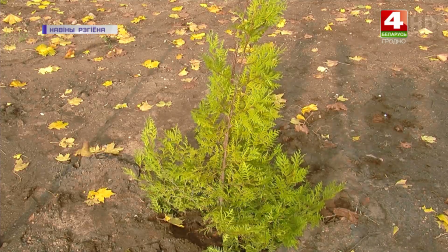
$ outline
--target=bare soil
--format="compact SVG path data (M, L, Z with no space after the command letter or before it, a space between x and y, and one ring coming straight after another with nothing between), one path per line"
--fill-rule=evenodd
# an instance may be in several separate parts
M207 44L198 44L190 39L191 32L181 36L169 32L186 26L188 22L208 25L204 32L216 31L230 49L233 45L232 36L224 32L232 25L230 11L243 7L238 1L216 2L224 8L217 14L209 12L195 1L179 0L173 4L168 1L72 1L55 1L62 13L25 6L25 1L11 1L2 7L0 16L3 20L8 14L20 15L25 20L14 25L28 31L2 33L0 46L15 44L17 49L10 52L2 49L1 65L0 176L1 251L199 251L212 244L219 244L219 237L198 234L194 215L189 218L185 229L175 227L165 222L150 209L150 203L135 182L123 173L123 166L138 171L132 156L141 145L140 132L148 116L152 117L160 130L177 126L189 137L193 136L194 125L190 114L207 92L207 71L202 62L199 71L189 70L189 76L179 78L178 73L207 51ZM447 136L448 72L447 62L431 61L426 57L448 52L448 38L442 36L442 30L448 30L448 13L433 9L447 2L440 0L419 2L409 1L379 1L288 1L285 30L293 31L292 35L266 36L261 40L283 46L285 50L279 69L284 75L278 93L284 93L287 105L282 111L284 118L278 121L279 139L288 153L301 149L310 168L309 180L315 182L346 181L346 189L326 206L322 213L325 219L320 227L308 229L300 240L299 251L338 251L375 252L448 251L448 238L436 224L435 215L448 209ZM56 56L41 57L33 49L42 42L48 45L54 36L38 36L41 26L59 20L65 24L80 20L90 13L95 14L95 24L123 24L136 38L135 42L123 44L94 35L75 35L70 46L58 46ZM383 44L379 36L380 9L409 9L409 35L404 44ZM80 159L72 155L87 140L91 146L115 143L124 149L119 156L99 155ZM306 121L310 133L297 132L289 120L300 112L301 108L312 103L319 107ZM104 187L116 193L103 204L88 206L85 202L88 191ZM22 153L30 166L16 174L12 173L16 153ZM154 107L145 113L136 108L143 100L153 105L161 101L173 101L170 107ZM319 79L314 76L326 60L340 61L338 65L331 68ZM336 102L336 95L344 95L346 110L329 110L325 107ZM57 143L64 137L74 137L78 145L70 149L62 149ZM358 217L357 221L335 215L335 209L348 209ZM49 131L48 124L58 120L69 122L67 129ZM180 20L169 18L171 7L184 6ZM350 16L350 10L357 5L371 5L371 10L361 9L360 17ZM158 69L148 69L140 65L148 59L161 61ZM72 153L71 163L58 163L55 158L60 153ZM43 75L36 70L51 65L62 67L59 71ZM114 48L124 49L124 54L110 58L104 56ZM78 96L84 100L79 106L70 106L66 99ZM14 78L28 84L23 89L8 86ZM346 8L347 21L336 23L340 8ZM422 135L436 136L437 142L432 145L421 140ZM424 28L432 31L428 38L418 37L418 30ZM75 58L63 59L69 47L75 49ZM170 42L182 37L187 43L178 48ZM51 16L49 20L28 21L31 16ZM394 184L401 179L407 179L408 188L398 187ZM148 18L135 25L130 20L141 15ZM436 213L426 213L420 208L425 205L434 209ZM115 110L114 105L127 102L128 108ZM361 55L367 60L356 62L348 58ZM67 98L61 98L66 89L74 90ZM100 85L109 79L114 85L107 87ZM333 22L332 31L323 29L329 22ZM25 43L28 38L38 39L36 44ZM421 14L413 10L418 5L425 10ZM180 81L187 77L195 77L191 83ZM399 147L404 142L412 144L410 148ZM106 57L100 62L91 61L96 57ZM178 53L185 54L181 60L175 59ZM399 231L393 236L393 226L399 227ZM372 23L365 23L366 18L374 19ZM418 46L429 46L426 52ZM311 14L315 20L305 20ZM81 53L90 49L89 56ZM1 28L10 26L2 22Z

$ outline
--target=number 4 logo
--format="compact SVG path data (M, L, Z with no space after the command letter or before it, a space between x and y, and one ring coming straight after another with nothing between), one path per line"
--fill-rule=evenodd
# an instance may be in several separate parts
M408 25L408 14L407 10L381 10L381 37L401 37L399 38L407 37Z
M388 26L391 25L394 27L392 28L398 30L404 23L400 18L400 12L392 12L389 16L384 22L384 25Z

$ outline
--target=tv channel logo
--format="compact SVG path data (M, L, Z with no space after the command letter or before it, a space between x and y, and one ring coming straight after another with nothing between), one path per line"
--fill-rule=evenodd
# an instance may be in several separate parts
M381 10L381 38L406 38L408 34L408 14L407 10Z

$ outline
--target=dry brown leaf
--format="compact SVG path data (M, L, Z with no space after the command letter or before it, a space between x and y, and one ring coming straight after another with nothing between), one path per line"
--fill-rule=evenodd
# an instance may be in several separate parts
M339 62L338 61L328 60L325 62L324 63L329 67L337 66Z
M305 124L299 124L295 125L295 130L298 132L304 132L306 134L310 133L309 132L309 130Z
M357 224L358 222L358 218L359 218L358 214L354 212L344 208L334 208L333 211L333 213L337 216L346 218L349 221L354 224Z
M396 71L401 71L402 69L402 68L395 66L390 68L393 70Z
M347 108L343 103L339 102L335 102L337 103L327 105L326 108L331 110L335 110L337 111L342 110L347 111Z
M438 54L437 57L440 61L447 61L448 57L448 53L446 54Z
M313 37L312 35L306 34L304 36L305 39L309 39Z
M400 145L401 148L406 148L407 149L412 147L412 144L407 142L401 142Z

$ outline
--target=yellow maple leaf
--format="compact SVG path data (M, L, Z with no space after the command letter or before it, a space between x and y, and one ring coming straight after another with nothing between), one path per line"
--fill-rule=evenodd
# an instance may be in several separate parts
M1 30L5 33L11 33L15 30L11 27L5 27Z
M63 154L58 154L58 155L55 159L60 162L63 162L70 161L70 154L66 153L68 154L62 155Z
M218 7L217 5L213 5L209 7L206 8L210 11L208 12L216 13L220 12L222 8L223 7Z
M413 9L419 13L422 13L423 9L419 6L418 6Z
M331 26L332 25L328 24L324 27L325 30L330 31L332 30Z
M338 17L340 18L335 18L335 21L340 22L346 21L348 19L344 17Z
M90 50L86 50L82 53L86 55L90 54Z
M116 148L114 142L113 142L109 144L108 144L104 147L102 149L103 152L105 153L117 155L120 154L118 153L124 149L121 147Z
M325 72L329 69L326 67L320 66L316 69L320 72Z
M106 87L111 86L113 84L112 81L105 81L102 85Z
M360 56L355 56L353 57L349 57L349 59L356 61L366 60L366 59Z
M142 111L146 111L150 110L153 106L148 104L148 103L149 102L146 101L142 102L143 103L137 105L138 108Z
M188 74L188 70L187 72L186 68L185 68L179 72L178 76L186 76Z
M201 33L197 34L193 34L190 38L192 40L198 40L202 39L205 35L205 33Z
M93 58L92 61L97 62L99 62L103 60L105 58L101 57L95 57L97 58Z
M349 100L346 98L342 95L341 95L337 97L337 100L343 102Z
M442 228L446 231L444 232L448 232L448 216L442 213L436 216L439 221L437 221L439 225L439 228ZM447 212L446 210L445 213Z
M84 202L88 204L87 205L91 206L95 204L104 203L105 198L109 198L115 194L113 191L106 188L100 188L99 190L95 191L89 191L88 195L87 196L87 200Z
M12 51L16 49L16 45L12 44L14 45L5 45L3 49L8 51Z
M33 38L30 38L26 40L26 43L29 44L34 44L38 41L37 40Z
M74 146L74 143L75 139L73 138L68 138L64 137L59 143L59 147L60 146L64 148L70 148Z
M38 53L39 54L43 56L47 56L48 55L52 56L56 54L56 52L54 48L50 46L49 47L44 44L38 45L35 49Z
M176 35L180 35L180 36L185 34L186 33L186 29L182 28L183 29L176 29L175 32Z
M14 24L22 21L22 18L16 16L12 14L10 14L4 18L3 21L4 22L9 23L9 25L13 25Z
M84 140L82 148L77 150L74 155L77 156L88 157L92 156L92 154L89 149L89 144L86 140L85 142Z
M125 44L130 43L135 41L135 37L125 37L127 38L123 38L119 39L119 43L121 44Z
M368 5L366 5L365 8L366 9L370 10L372 7Z
M429 47L425 46L419 46L420 49L423 50L427 51Z
M190 60L191 67L192 69L197 71L197 69L198 71L200 67L200 63L201 61L195 59L191 59L193 60Z
M199 29L197 25L198 24L196 24L192 22L188 22L187 25L189 25L189 30L192 32L198 31Z
M318 109L316 104L311 104L302 108L301 112L304 116L305 113L309 113L313 111L317 111Z
M444 30L443 32L442 30L443 36L448 37L448 30Z
M419 30L419 34L422 35L428 35L433 33L433 32L426 28L423 28Z
M106 10L103 8L99 8L98 7L97 12L104 12Z
M300 125L301 123L300 119L296 118L291 118L290 123L294 124L295 125Z
M18 80L13 80L10 84L11 87L23 87L27 85L27 83L25 82L21 82Z
M58 69L62 69L60 67L56 66L49 66L47 67L38 69L38 72L41 74L51 73L60 70Z
M178 7L174 7L173 6L172 11L176 11L177 12L182 10L183 8L183 6L176 6Z
M233 35L233 31L228 29L229 30L224 31L228 34L231 35Z
M24 163L22 159L20 158L15 161L15 165L13 171L15 172L23 170L28 167L29 163L28 161L28 163Z
M117 104L114 108L114 109L118 109L127 108L127 106L128 108L127 103L123 103L121 104Z
M236 22L239 18L238 16L232 16L231 19L232 23Z
M182 59L183 55L184 54L177 54L176 57L177 61L178 60Z
M176 47L181 47L184 43L185 45L185 41L183 39L179 38L179 39L174 40L172 43L176 45Z
M282 18L276 26L279 28L283 28L284 27L286 23L286 19Z
M12 157L15 159L20 159L22 155L23 154L17 153L19 154L16 154Z
M426 213L430 213L435 212L432 207L428 208L426 208L425 204L424 206L420 208Z
M60 121L56 121L51 123L50 123L48 127L48 129L55 129L59 130L61 129L65 129L68 124L67 122Z
M342 13L345 13L346 10L342 8L343 9L338 10Z
M356 137L352 137L352 141L359 141L360 140L360 136L354 136Z
M282 30L280 32L281 35L292 35L292 31Z
M77 106L80 105L81 102L83 102L83 99L81 98L75 97L71 99L68 99L68 103L73 106Z
M436 143L436 138L431 136L421 136L421 139L426 142L429 143Z
M178 14L170 14L169 17L175 19L176 19L180 18Z
M99 146L99 145L94 146L96 147L91 147L89 148L89 152L93 154L102 152L102 150Z
M312 48L311 51L313 52L317 52L318 50L318 48Z
M75 56L75 52L73 48L70 48L67 52L65 56L63 57L67 59L71 58L74 58Z
M39 16L33 16L35 17L31 17L28 19L32 22L36 21L42 18Z
M150 69L155 68L157 68L159 66L160 62L158 61L146 60L142 65Z
M365 19L365 22L369 24L372 23L373 20L371 19Z
M302 114L298 114L296 117L296 119L305 121L306 119Z
M200 4L201 7L206 8L208 7L207 4L202 4L204 3Z
M94 19L94 17L90 15L88 15L81 19L82 22L85 23L90 21Z
M70 92L71 94L73 90L71 89L66 89L64 93L66 95L70 94Z

